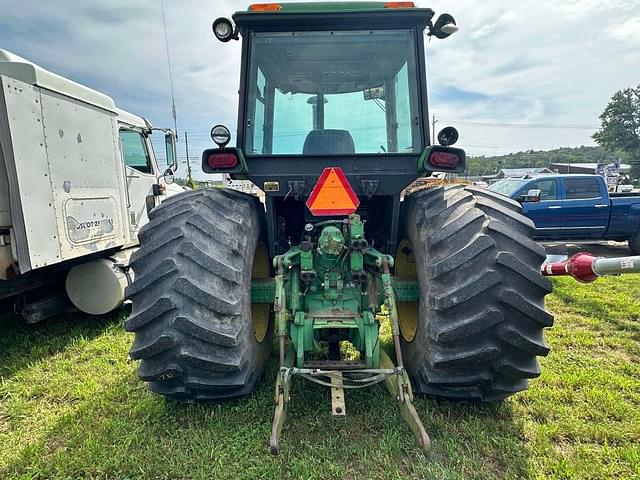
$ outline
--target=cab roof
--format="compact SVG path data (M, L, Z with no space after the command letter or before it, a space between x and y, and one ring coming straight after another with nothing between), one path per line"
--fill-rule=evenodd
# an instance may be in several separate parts
M143 118L118 108L111 97L42 68L42 67L9 51L0 49L0 74L28 84L48 90L100 108L116 114L120 122L142 128L150 128L150 123Z
M389 28L419 28L424 29L429 21L434 17L434 11L428 8L416 8L413 2L364 2L302 2L258 4L251 4L247 10L234 13L232 18L241 30L248 28L260 30L277 30L294 31L300 29L342 28L364 29L371 28L378 29Z
M9 51L0 49L0 75L4 75L31 85L37 86L113 112L115 112L116 107L114 101L108 96L92 89L49 71Z

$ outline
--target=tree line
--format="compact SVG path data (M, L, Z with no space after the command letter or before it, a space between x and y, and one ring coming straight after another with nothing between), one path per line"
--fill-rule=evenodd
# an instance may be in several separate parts
M468 157L466 175L471 176L489 175L498 171L503 168L539 168L548 167L550 163L613 163L619 158L615 152L607 150L602 147L582 146L577 148L567 147L546 151L538 151L530 150L498 156L476 156Z

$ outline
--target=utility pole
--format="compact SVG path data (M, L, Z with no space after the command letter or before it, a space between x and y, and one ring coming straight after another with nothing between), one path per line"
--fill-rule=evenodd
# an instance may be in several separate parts
M436 142L435 126L438 121L436 119L435 114L433 114L432 119L432 144L433 146Z
M185 148L187 167L187 182L191 184L193 181L191 171L190 160L189 156L188 143L188 136L187 131L184 132L185 144Z

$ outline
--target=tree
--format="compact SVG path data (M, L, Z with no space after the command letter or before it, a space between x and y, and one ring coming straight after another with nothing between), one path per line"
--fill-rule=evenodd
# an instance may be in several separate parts
M467 156L467 164L466 175L471 176L490 175L500 168L526 168L533 167L537 168L548 167L551 162L560 163L613 163L619 158L620 154L598 146L583 146L575 148L565 147L547 151L529 151L512 153L500 156Z
M599 118L602 122L600 130L593 134L593 138L598 144L606 149L618 152L630 162L636 177L640 176L640 85L636 88L626 88L615 93Z

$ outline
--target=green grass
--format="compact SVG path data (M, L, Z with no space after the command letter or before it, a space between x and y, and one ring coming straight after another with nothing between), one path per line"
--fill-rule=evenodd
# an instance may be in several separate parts
M395 405L382 387L347 395L347 420L340 422L330 419L328 391L300 380L294 384L289 419L284 431L282 455L273 458L266 449L271 425L274 363L269 364L266 380L250 398L218 405L185 405L168 402L152 394L136 379L136 364L126 359L132 336L122 331L123 312L109 318L91 319L76 315L35 326L20 325L10 316L0 320L2 360L0 367L0 478L208 479L213 478L377 479L424 478L461 479L530 478L608 478L625 479L640 478L640 275L600 280L588 286L569 279L559 279L547 305L556 315L556 326L546 334L553 351L542 363L542 377L531 382L530 390L499 404L481 405L417 399L418 410L434 443L429 456L419 452Z

